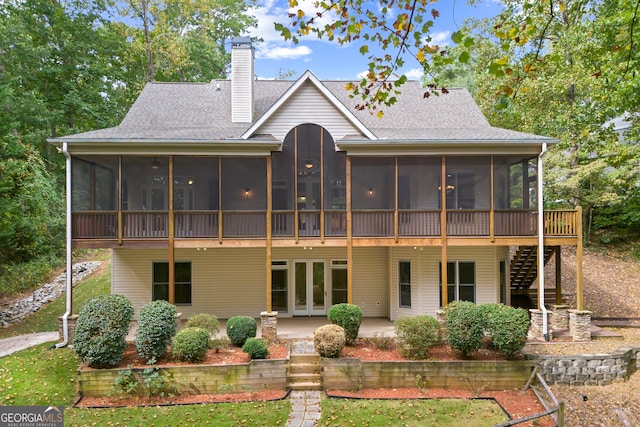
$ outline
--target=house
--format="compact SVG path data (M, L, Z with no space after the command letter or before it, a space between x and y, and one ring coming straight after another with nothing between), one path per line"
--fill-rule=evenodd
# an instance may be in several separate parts
M432 314L451 300L511 303L512 293L528 292L537 275L537 253L558 257L561 245L582 248L579 210L543 211L540 203L543 152L556 140L490 126L466 89L451 89L448 94L426 98L418 81L405 84L396 104L381 117L357 110L342 81L321 81L308 70L296 81L254 80L252 42L237 38L232 44L232 79L201 83L148 83L119 126L52 139L66 153L68 168L69 244L75 248L112 248L112 292L127 296L137 309L154 299L165 299L179 306L184 316L205 312L224 318L276 310L279 317L324 316L332 304L348 302L361 306L365 317L383 317L393 320L405 315ZM560 298L560 280L556 284L556 298ZM579 279L579 306L582 292Z

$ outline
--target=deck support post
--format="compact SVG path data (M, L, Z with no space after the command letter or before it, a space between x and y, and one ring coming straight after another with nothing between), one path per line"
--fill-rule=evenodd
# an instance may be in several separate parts
M174 157L169 155L169 178L168 215L168 292L169 304L175 304L175 244L174 235L175 228L173 204L174 196Z

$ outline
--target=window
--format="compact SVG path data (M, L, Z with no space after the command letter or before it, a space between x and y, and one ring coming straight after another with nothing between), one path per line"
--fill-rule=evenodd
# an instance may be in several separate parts
M331 304L333 305L343 303L348 303L347 269L347 260L333 260L331 266L331 286L332 288L331 293L332 297Z
M272 261L272 288L271 292L272 298L272 310L281 313L288 313L288 266L287 261Z
M475 302L475 262L469 262L455 261L447 263L447 277L448 299L447 304L453 301L466 301ZM439 267L440 280L439 281L441 287L442 279L441 269L442 265L440 262ZM440 295L440 306L447 305L442 303L442 298Z
M411 266L410 262L406 261L400 261L398 266L399 286L399 306L406 308L411 308Z
M175 305L190 305L192 301L191 289L192 285L192 275L191 262L176 262L174 265L175 278ZM169 264L166 262L155 262L153 265L153 282L152 299L169 301Z

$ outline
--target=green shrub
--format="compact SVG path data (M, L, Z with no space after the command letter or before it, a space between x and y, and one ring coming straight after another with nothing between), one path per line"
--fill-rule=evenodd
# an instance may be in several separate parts
M140 310L138 318L138 325L135 340L136 349L139 356L148 360L157 359L164 355L172 338L176 334L177 328L177 310L175 306L163 300L157 300L143 306Z
M207 353L210 335L207 329L195 327L187 327L177 333L173 340L173 355L177 360L190 362L192 363L201 361Z
M464 357L476 351L480 348L484 334L483 320L480 312L477 308L474 303L466 301L455 301L444 307L445 315L445 323L448 335L448 342L452 349L460 351Z
M248 338L256 337L257 331L257 323L252 317L246 316L236 316L229 318L226 324L226 331L231 343L238 346L242 346Z
M267 343L263 340L254 338L248 338L242 348L242 352L248 353L251 359L265 359L268 354L268 347Z
M346 342L346 336L344 328L338 325L333 324L329 325L325 325L321 326L314 331L314 343L315 349L321 357L333 358L337 358L344 347Z
M427 358L429 349L438 343L439 323L435 318L425 315L418 315L420 316L404 317L400 318L395 321L395 329L399 344L399 350L403 356L413 359L423 359Z
M224 336L222 337L217 337L209 340L209 347L217 352L230 346L231 346L231 342L228 337Z
M363 315L360 307L352 304L343 303L334 305L330 308L328 315L329 320L334 324L340 326L344 329L346 337L346 344L349 345L355 341L358 336L359 329Z
M497 305L497 307L489 312L485 321L487 327L487 331L491 338L492 345L501 352L508 358L512 358L519 354L526 343L530 322L528 314L524 309L501 305Z
M185 328L195 327L204 329L208 330L211 337L214 337L220 330L220 324L217 317L213 315L201 313L190 317L186 323Z
M383 333L380 334L376 332L369 340L373 346L377 349L382 350L389 350L393 348L395 342L393 337L387 336Z
M75 353L86 363L93 368L111 367L116 366L121 362L126 344L125 340L134 311L133 307L128 299L119 295L105 295L91 299L80 309L73 340L73 346Z
M488 332L489 327L488 322L489 318L496 312L499 311L502 304L490 303L482 304L477 306L476 308L480 317L483 328L485 332Z

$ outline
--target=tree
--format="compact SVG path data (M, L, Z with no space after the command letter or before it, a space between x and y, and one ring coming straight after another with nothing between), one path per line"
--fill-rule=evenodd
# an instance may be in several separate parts
M149 0L128 0L126 7L120 11L123 15L133 17L141 22L142 28L129 27L129 34L132 38L131 49L128 55L130 64L145 64L140 73L144 77L144 81L207 81L224 76L230 58L225 48L225 41L239 35L249 27L256 25L255 18L247 14L248 9L255 4L255 0L246 1L224 0L169 0L165 1Z
M101 1L75 0L61 3L44 0L11 0L0 3L0 70L6 84L12 89L14 98L11 111L21 143L37 147L51 166L53 159L46 138L92 129L111 126L118 122L125 110L122 100L127 98L121 94L127 90L123 73L124 67L120 59L126 41L104 17L107 13L107 4Z
M486 22L472 22L469 29L477 41L469 61L463 66L454 63L437 71L443 82L451 83L464 76L470 84L476 100L493 125L557 138L561 141L549 152L546 159L545 200L548 207L562 207L583 206L586 240L593 228L612 227L640 231L640 216L635 213L638 202L639 145L621 142L613 132L604 125L606 121L625 112L637 112L639 107L637 94L640 80L628 67L637 67L640 56L633 48L640 42L637 32L633 33L636 6L626 3L569 1L561 3L550 1L536 2L508 1L504 13ZM457 47L450 54L455 57Z
M58 252L63 244L64 227L63 204L56 196L55 181L50 175L37 151L27 145L21 144L15 131L16 125L11 119L9 112L11 108L11 93L7 85L0 83L0 264L9 264L31 260L39 254L48 254Z
M378 107L393 105L397 100L396 96L407 79L404 75L398 75L398 71L405 63L407 57L414 58L428 75L434 65L448 64L454 61L441 46L434 43L429 33L439 15L438 10L429 8L430 0L399 0L395 1L379 0L374 2L362 0L315 0L315 11L309 14L303 10L297 0L290 0L289 5L295 12L289 14L290 22L289 26L279 23L275 27L285 39L298 43L300 37L314 34L318 37L337 42L341 45L357 41L361 42L360 53L368 56L369 62L367 75L357 84L348 84L347 88L353 96L361 98L364 103L356 105L358 109L378 110L378 117L384 113ZM461 32L455 32L452 37L453 41L468 49L474 42L473 38L465 35ZM427 87L425 97L442 92L447 92L445 88L438 89L436 83ZM464 50L455 60L466 63L470 54ZM371 47L381 48L382 54L375 54Z

